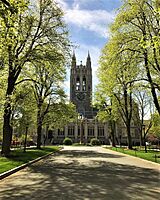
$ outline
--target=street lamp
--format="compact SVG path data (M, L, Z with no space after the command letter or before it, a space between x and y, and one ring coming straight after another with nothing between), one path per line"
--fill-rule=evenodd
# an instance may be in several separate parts
M143 132L144 136L143 134L145 148L145 152L147 153L147 150L146 139L145 126L145 124L142 124L142 128Z
M83 130L83 126L82 128L84 117L80 112L80 115L78 115L78 118L80 122L80 144L82 144L83 136L82 132Z
M121 148L121 143L122 135L119 135L119 138L120 146Z
M24 146L24 150L22 151L26 152L27 141L28 129L29 124L27 122L26 127L25 133Z

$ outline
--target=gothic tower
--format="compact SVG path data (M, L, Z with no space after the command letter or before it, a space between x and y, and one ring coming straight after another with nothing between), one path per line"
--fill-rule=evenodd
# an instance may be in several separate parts
M82 65L82 64L82 60L80 65L78 65L76 63L76 58L75 53L73 53L71 66L70 77L70 99L76 106L77 112L81 114L85 117L88 118L92 118L91 114L92 112L91 102L92 100L92 75L91 60L89 52L88 51L88 56L86 61L86 65Z

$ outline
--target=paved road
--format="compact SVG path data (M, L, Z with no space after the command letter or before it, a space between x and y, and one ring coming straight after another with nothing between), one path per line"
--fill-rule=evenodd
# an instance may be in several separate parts
M160 165L142 160L98 147L65 147L60 153L50 156L46 159L40 161L27 168L16 173L0 181L0 199L3 200L58 200L134 200L158 200L160 196Z

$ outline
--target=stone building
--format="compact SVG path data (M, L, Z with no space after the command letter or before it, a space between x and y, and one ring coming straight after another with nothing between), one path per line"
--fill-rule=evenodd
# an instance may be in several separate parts
M102 144L111 144L110 127L109 122L104 123L97 121L96 116L98 110L93 109L92 104L92 75L91 58L89 52L86 61L86 65L82 65L82 61L79 66L77 65L75 53L73 53L71 66L70 73L70 101L74 103L79 114L79 119L77 119L77 122L68 124L63 130L58 130L54 131L54 137L53 139L55 143L62 143L65 137L71 138L75 143L80 142L85 143L89 143L92 138L98 138ZM116 142L118 145L121 141L122 144L127 144L126 128L123 124L117 125L116 128ZM139 138L138 131L137 127L133 124L131 130L133 133L133 139L134 143L139 142Z

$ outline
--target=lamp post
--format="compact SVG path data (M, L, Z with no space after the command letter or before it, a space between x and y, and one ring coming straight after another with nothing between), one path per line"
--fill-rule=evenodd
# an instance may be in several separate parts
M143 134L144 141L145 151L146 154L147 152L147 148L146 141L145 128L145 124L142 124L142 128L144 136Z
M78 116L78 118L80 122L80 144L82 144L83 138L83 133L82 135L83 128L82 124L83 125L84 116L81 114Z
M121 143L122 135L119 135L119 138L120 146L121 148Z
M26 152L27 140L28 128L29 124L26 124L25 136L24 145L24 152Z

